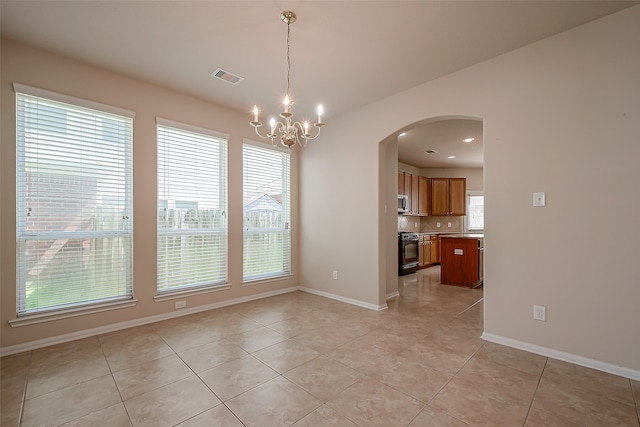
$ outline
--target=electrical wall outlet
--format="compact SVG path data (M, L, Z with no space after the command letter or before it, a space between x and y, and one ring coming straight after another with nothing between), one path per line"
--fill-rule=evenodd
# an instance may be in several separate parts
M448 228L451 228L452 227L452 223L450 221L448 224Z
M534 305L533 308L533 318L536 320L542 321L546 321L546 307L544 306L540 306Z
M439 222L436 223L438 229L439 228L441 227L441 223Z
M175 309L179 309L187 307L186 306L186 301L176 301L175 304Z
M338 272L334 270L333 273L333 280L337 280L338 278Z

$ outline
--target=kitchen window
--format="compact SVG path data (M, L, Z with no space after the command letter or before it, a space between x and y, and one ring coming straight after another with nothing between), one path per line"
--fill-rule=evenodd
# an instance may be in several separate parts
M482 191L468 191L466 197L466 204L467 214L465 218L465 230L471 232L484 231L484 196Z
M290 155L288 151L264 145L244 142L243 148L243 282L247 282L283 276L291 274L290 260L291 256L290 197Z
M159 297L167 297L173 294L224 286L228 279L227 257L228 245L227 210L227 135L205 129L157 118L157 289Z
M61 316L65 313L100 308L132 300L132 146L133 112L14 83L16 94L16 207L17 316L34 315L31 319L44 316ZM20 325L24 320L12 321Z

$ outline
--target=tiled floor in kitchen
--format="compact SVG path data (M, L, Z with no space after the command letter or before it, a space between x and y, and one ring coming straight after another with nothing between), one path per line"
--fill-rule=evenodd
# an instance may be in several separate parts
M47 425L90 426L172 426L385 426L639 426L640 413L640 383L608 374L482 341L482 289L474 290L438 285L439 266L401 278L400 297L389 301L389 310L376 312L301 292L297 292L1 358L2 425L43 426Z

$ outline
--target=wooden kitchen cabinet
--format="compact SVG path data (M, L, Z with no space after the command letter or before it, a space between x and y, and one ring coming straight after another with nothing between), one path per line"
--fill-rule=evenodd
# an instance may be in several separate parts
M403 194L407 196L408 196L407 205L407 214L411 214L413 210L412 199L411 195L412 187L412 174L408 173L405 172L403 178Z
M440 263L440 249L439 236L422 234L419 237L419 268L424 268L435 264Z
M429 178L421 176L418 176L418 208L417 212L419 216L428 216L430 211L430 197L431 191Z
M466 178L431 178L431 215L444 216L448 215L457 216L462 216L466 215L466 205L465 201L466 191Z
M434 236L430 236L430 264L440 263L440 239L438 236L432 235Z
M413 215L419 215L419 176L417 175L411 175L411 188L410 201L411 199L410 206L411 206L410 213Z
M419 252L419 268L423 268L431 264L431 241L429 235L419 235L419 244L418 248Z
M419 216L428 216L431 205L430 201L431 189L429 178L404 172L398 171L398 194L400 194L408 196L407 205L407 210L406 215Z

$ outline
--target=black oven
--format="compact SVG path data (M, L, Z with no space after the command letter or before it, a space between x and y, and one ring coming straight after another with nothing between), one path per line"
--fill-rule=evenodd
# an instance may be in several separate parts
M402 232L398 234L398 273L400 276L416 272L418 270L419 262L418 254L419 242L419 238L417 233L409 232Z

